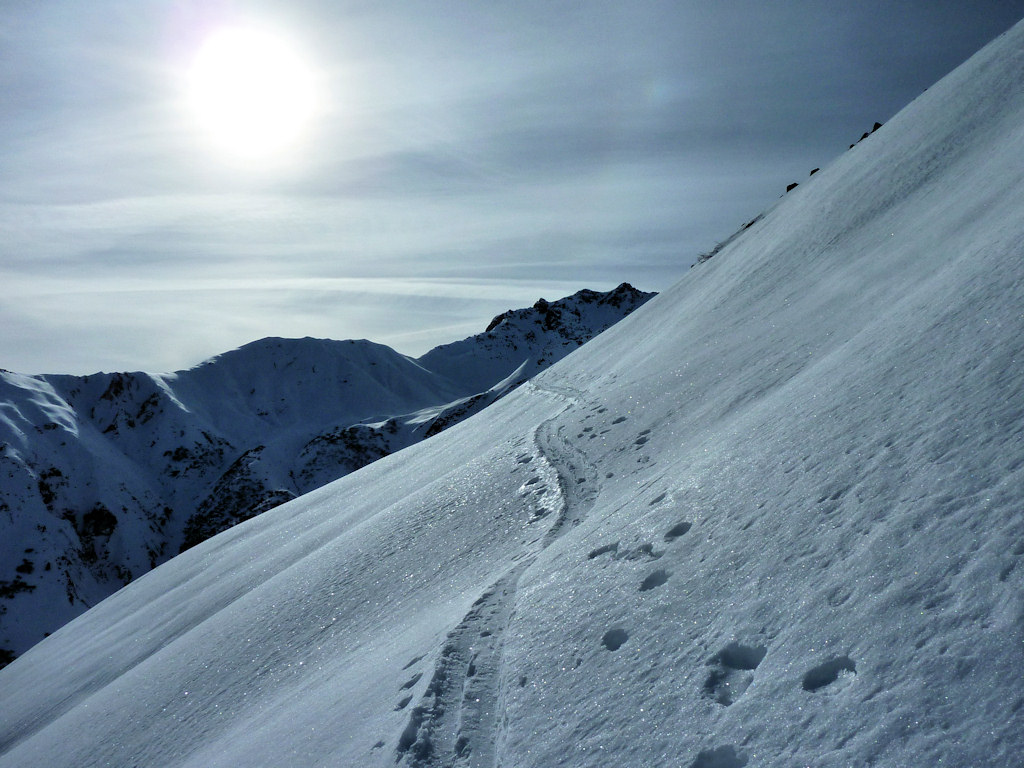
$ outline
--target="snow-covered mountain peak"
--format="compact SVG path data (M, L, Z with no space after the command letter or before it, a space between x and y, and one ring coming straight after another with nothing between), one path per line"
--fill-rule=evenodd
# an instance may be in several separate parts
M305 423L344 421L352 422L408 412L429 404L447 402L460 396L453 383L429 371L387 346L364 340L338 341L308 338L298 339L265 338L218 356L191 369L174 374L173 387L182 399L193 405L222 429L229 430L241 420L255 415L259 422L252 428L263 430L268 424L280 427L300 422ZM226 414L217 412L224 407L225 395L236 402L235 412Z

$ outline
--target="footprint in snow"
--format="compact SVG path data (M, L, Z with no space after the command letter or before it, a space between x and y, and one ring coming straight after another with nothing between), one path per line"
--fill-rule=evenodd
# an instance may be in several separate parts
M613 628L605 633L602 639L602 644L610 651L616 651L628 640L629 636L625 630L620 628Z
M831 659L810 669L804 676L802 683L804 690L813 692L837 682L841 678L853 677L856 673L856 665L849 656L840 656Z
M654 550L653 545L649 543L645 543L633 548L624 549L620 550L620 542L616 541L596 547L588 555L588 560L592 560L606 554L611 554L613 560L620 560L633 561L645 558L653 560L659 559L665 553ZM661 584L652 584L652 588Z
M666 584L671 574L672 573L664 569L658 569L647 576L642 582L639 589L642 592L651 590Z
M768 652L764 646L748 646L732 641L708 662L713 668L705 682L704 687L705 694L723 706L729 706L744 693L753 681L752 671L757 668Z
M747 765L748 759L744 754L738 753L731 744L713 749L701 751L689 768L742 768Z
M399 690L407 690L411 688L422 678L423 674L421 673L415 673L411 678L401 685Z
M671 527L664 535L664 539L666 542L670 542L680 537L688 532L692 528L692 523L685 521L680 521Z
M633 549L629 549L617 552L614 557L617 560L622 559L630 561L646 558L657 559L663 556L664 552L655 551L652 543L644 543Z
M600 546L591 551L588 555L588 559L594 559L606 553L616 553L620 543L617 541L612 543Z

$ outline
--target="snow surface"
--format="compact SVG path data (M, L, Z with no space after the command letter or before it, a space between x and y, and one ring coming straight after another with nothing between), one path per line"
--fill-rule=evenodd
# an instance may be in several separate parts
M1024 29L1021 23L781 202L681 283L477 417L204 542L115 594L0 671L0 766L687 766L1017 766L1024 751L1024 366Z

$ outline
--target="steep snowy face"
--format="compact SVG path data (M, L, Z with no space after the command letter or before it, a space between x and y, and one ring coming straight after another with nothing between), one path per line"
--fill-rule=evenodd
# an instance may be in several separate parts
M1024 268L1024 29L1020 24L778 205L709 263L535 383L578 393L583 405L559 419L560 433L584 446L602 486L580 525L522 576L512 620L505 631L501 755L506 765L1017 765L1024 750L1024 695L1012 684L1024 670Z
M473 419L226 532L175 558L95 607L0 672L0 766L631 766L678 765L687 767L903 765L1016 766L1024 749L1024 698L1015 683L1024 673L1024 368L1024 25L1018 25L784 200L671 290Z
M161 375L133 373L32 377L0 372L0 604L0 666L109 594L172 556L236 524L453 425L490 404L651 297L625 285L609 293L586 291L552 304L573 320L502 331L500 338L488 333L460 342L459 365L433 370L385 346L365 341L267 338L228 352L187 371ZM535 309L507 313L524 319L538 314Z

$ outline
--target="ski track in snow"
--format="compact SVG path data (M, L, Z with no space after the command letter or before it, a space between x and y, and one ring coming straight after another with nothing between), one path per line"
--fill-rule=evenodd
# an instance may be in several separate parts
M492 585L488 587L446 639L429 683L420 701L410 710L409 718L395 748L395 762L407 768L492 768L496 763L495 746L501 743L501 672L504 634L513 614L518 583L523 573L534 563L538 555L559 538L568 528L578 524L594 503L598 492L596 469L566 437L564 427L556 426L560 417L581 402L573 390L530 382L523 386L566 403L564 408L555 416L538 424L531 436L533 451L518 456L517 461L531 468L531 476L519 490L526 502L535 505L532 522L555 516L546 531L533 542L531 551ZM412 689L422 675L414 674L402 689ZM400 699L395 709L404 709L413 699L407 695Z

